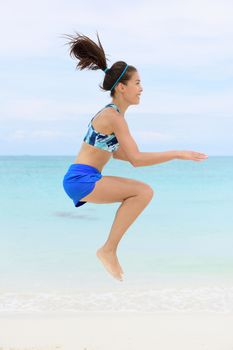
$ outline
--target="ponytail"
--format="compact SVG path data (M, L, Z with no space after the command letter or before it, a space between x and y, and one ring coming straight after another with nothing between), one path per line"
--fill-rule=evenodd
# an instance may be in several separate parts
M105 91L111 91L110 96L113 97L115 93L115 85L116 81L120 82L126 85L128 80L130 80L132 73L136 71L135 67L128 65L127 69L123 76L119 79L122 73L126 69L127 63L123 61L119 61L115 63L109 69L107 66L107 61L105 53L101 43L97 32L98 45L88 37L82 34L76 33L76 35L65 35L69 40L67 44L70 46L70 56L75 59L79 61L76 66L76 69L82 70L86 68L90 70L96 70L100 69L104 72L104 77L103 86L99 85L100 88Z

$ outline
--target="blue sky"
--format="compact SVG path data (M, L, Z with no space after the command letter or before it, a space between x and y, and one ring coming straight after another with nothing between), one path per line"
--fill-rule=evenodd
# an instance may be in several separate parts
M35 2L23 0L19 2L9 0L1 5L0 24L0 70L1 74L0 91L0 155L77 155L89 121L93 115L111 100L108 92L102 92L98 85L102 82L104 73L100 71L75 70L75 62L69 55L68 48L62 35L80 32L95 40L97 30L108 59L108 67L118 60L122 60L137 67L143 88L140 104L129 107L125 115L132 134L141 151L162 151L180 149L200 151L209 155L233 155L233 21L233 2L228 0L152 1L118 1L114 3L107 1L39 1Z

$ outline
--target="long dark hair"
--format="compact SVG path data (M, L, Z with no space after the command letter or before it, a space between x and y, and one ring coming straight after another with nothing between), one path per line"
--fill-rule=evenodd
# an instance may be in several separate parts
M70 56L75 59L78 59L79 61L76 66L76 69L82 70L86 68L92 70L96 70L100 69L104 71L107 67L107 59L99 38L98 32L97 31L98 45L88 37L82 34L76 32L76 35L70 35L64 34L69 40L67 44L70 46ZM122 61L116 61L107 71L104 77L103 84L98 86L105 91L109 91L122 73L126 66L126 62ZM127 69L123 76L119 81L120 82L126 85L128 80L132 77L132 73L137 71L134 66L128 65ZM115 86L109 95L114 98L115 92Z

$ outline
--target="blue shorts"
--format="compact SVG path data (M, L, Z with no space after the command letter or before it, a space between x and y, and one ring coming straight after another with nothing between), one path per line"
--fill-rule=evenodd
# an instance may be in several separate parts
M63 187L68 196L73 200L75 207L83 206L87 202L83 201L79 201L86 196L91 192L92 192L95 186L96 181L101 180L102 176L101 172L93 166L77 163L79 164L73 163L75 164L71 164L68 170L63 179Z

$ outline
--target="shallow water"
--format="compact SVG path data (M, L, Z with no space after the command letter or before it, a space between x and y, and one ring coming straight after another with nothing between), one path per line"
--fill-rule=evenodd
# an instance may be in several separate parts
M0 311L35 310L39 312L50 309L76 312L83 310L141 310L187 310L205 308L215 311L231 311L233 304L233 257L232 253L233 239L233 222L231 214L233 205L233 157L209 157L206 161L198 162L176 160L149 167L134 168L126 162L112 159L103 170L102 174L133 178L148 183L153 187L155 194L151 202L128 230L119 245L118 256L125 273L124 283L114 280L105 270L97 259L95 252L106 240L119 203L107 204L98 204L88 203L76 209L72 201L63 190L62 183L63 177L69 165L73 163L74 157L55 156L1 156L0 161L0 191L1 195L0 220L1 224L0 237L1 274Z

